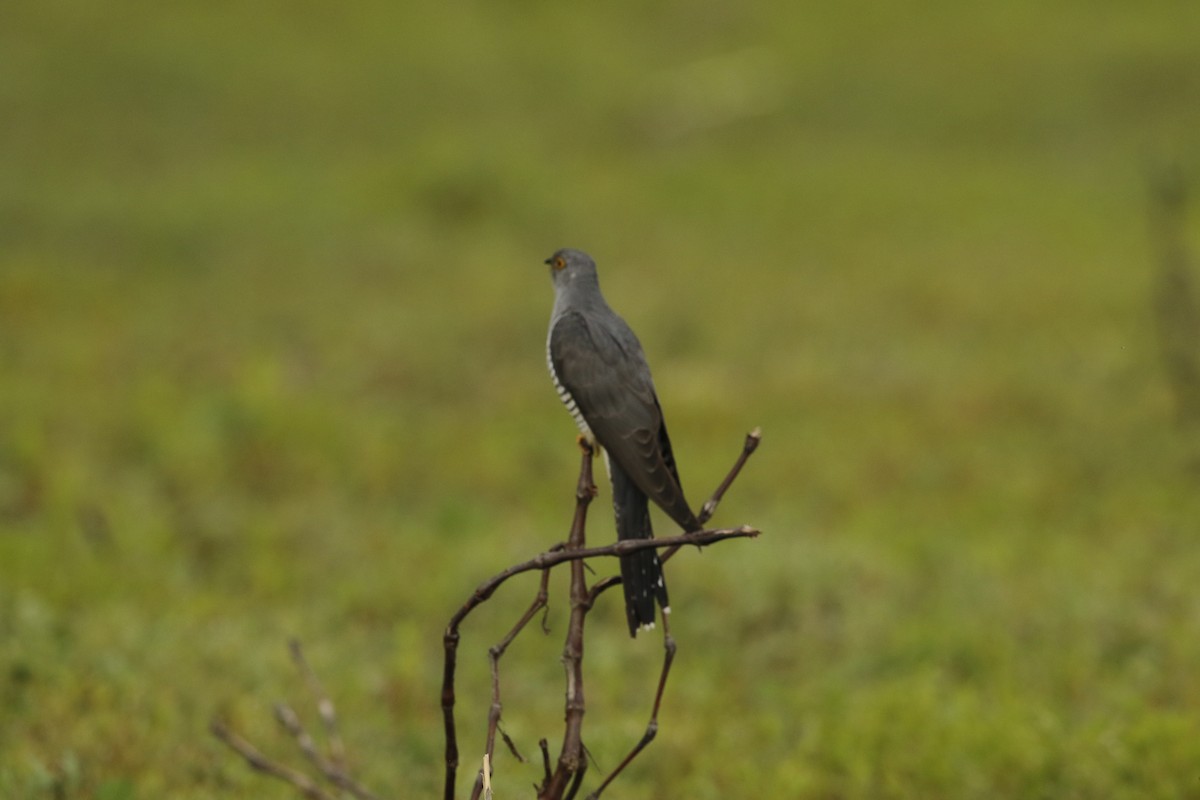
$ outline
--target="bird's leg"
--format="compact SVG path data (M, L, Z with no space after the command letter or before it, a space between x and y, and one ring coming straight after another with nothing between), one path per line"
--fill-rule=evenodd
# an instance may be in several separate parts
M595 455L596 447L591 439L581 433L577 435L577 443L585 459L589 461ZM597 496L598 492L597 488L591 478L592 471L588 468L586 472L588 484L586 490L592 498ZM581 469L581 482L580 491L584 490L582 483L584 477L585 471Z
M658 728L657 719L667 680L676 650L676 644L669 631L669 613L664 611L662 616L665 656L656 692L651 716L644 735L631 751L594 792L588 795L586 800L596 800L607 787L656 736Z

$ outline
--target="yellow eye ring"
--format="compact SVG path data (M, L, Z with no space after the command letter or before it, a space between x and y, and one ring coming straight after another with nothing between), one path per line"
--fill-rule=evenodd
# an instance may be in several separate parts
M554 259L553 267L557 270L561 270L565 268L566 264L565 260L560 256Z

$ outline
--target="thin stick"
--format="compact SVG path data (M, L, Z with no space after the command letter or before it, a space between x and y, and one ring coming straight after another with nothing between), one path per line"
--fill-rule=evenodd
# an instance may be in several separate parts
M292 638L289 642L289 649L293 662L301 673L311 694L315 698L319 715L324 727L329 748L329 761L340 769L345 769L345 747L339 731L335 706L324 689L315 672L305 658L302 646L298 639Z
M669 615L663 614L663 622L665 655L649 723L643 736L621 763L607 776L599 787L588 796L587 800L596 800L609 785L656 736L658 728L657 720L667 681L676 650L676 644L669 631ZM745 437L743 448L730 470L709 499L703 506L698 518L702 525L711 518L724 495L732 485L751 456L756 450L762 438L761 429L756 427ZM621 579L618 575L609 577L595 584L588 595L592 604L600 594L612 587L621 583ZM682 544L672 544L662 554L661 559L664 563L679 550Z
M538 592L530 606L510 631L500 642L489 649L489 658L491 665L493 700L489 715L489 721L485 752L489 758L494 757L495 736L501 716L499 661L511 643L540 610L547 606L550 569L546 568L543 572ZM524 761L508 738L504 737L517 760Z
M489 656L492 684L492 702L489 710L484 759L483 764L490 768L495 750L495 738L498 729L510 751L521 763L525 760L520 754L512 741L499 727L502 708L500 688L499 661L511 643L540 610L547 606L550 569L546 568L543 572L538 592L530 606L514 626L501 641L489 649ZM478 800L481 790L486 797L489 791L491 774L481 774L472 791L471 800Z
M596 800L609 785L656 736L658 729L658 717L668 677L676 652L676 644L669 631L669 614L664 613L662 618L664 637L664 658L650 718L644 735L629 753L605 779L597 789L587 796L586 800Z
M456 625L448 628L443 638L444 656L443 683L441 702L443 713L444 732L446 743L444 759L446 766L443 796L445 800L454 800L456 775L458 764L458 751L453 710L456 699L454 689L454 677L456 669L457 646L460 638Z
M280 703L275 706L276 719L295 740L302 753L308 760L330 783L348 792L359 800L378 800L377 796L359 784L346 773L343 767L320 754L313 739L300 722L298 716L290 706Z
M552 777L551 768L551 762L547 738L541 738L538 743L542 756L542 760L544 777L542 785L548 784Z
M588 768L588 759L585 758L581 763L579 769L575 774L563 800L572 800L576 797Z
M302 753L307 760L323 772L331 765L318 753L313 739L303 727L299 720L298 716L290 706L279 702L275 707L275 716L278 723L293 737Z
M761 441L762 437L761 428L756 427L746 435L742 451L730 471L711 497L703 506L698 518L702 525L711 518L724 495L738 476L750 456L755 452Z
M519 564L511 566L480 584L449 622L443 636L444 662L441 701L446 742L445 761L444 800L454 800L456 777L459 758L454 710L456 699L454 684L461 624L476 607L490 598L501 585L516 575L537 569L545 572L561 563L572 562L572 593L578 588L583 592L578 599L572 598L571 623L568 628L568 649L564 649L564 660L568 665L568 740L572 734L570 696L573 689L569 646L577 632L580 638L578 646L580 664L582 659L582 631L584 618L601 592L620 582L619 576L603 579L588 590L582 574L585 560L598 557L618 557L651 548L664 550L664 561L685 544L704 546L727 539L757 537L760 532L750 527L705 530L668 537L624 540L606 546L589 548L583 546L586 509L595 492L592 482L591 451L584 441L580 441L584 454L577 491L576 517L573 521L571 535L578 538L578 547L553 548ZM761 440L761 431L756 428L747 436L741 453L729 473L702 509L700 519L706 522ZM563 756L560 756L559 770L551 772L547 747L542 746L546 775L539 789L539 797L561 797L566 785L561 781L579 774L578 766L563 775ZM494 735L489 730L489 753L494 754ZM580 726L582 718L582 705L576 714ZM565 757L570 743L565 739L563 753ZM482 791L482 782L477 775L476 787ZM574 571L577 567L580 572L579 581L575 580ZM497 697L494 672L493 701ZM582 687L581 667L577 686ZM572 627L578 614L577 629ZM550 794L551 787L559 794Z
M457 659L457 649L460 639L459 626L472 610L491 596L499 586L515 575L537 569L546 569L565 562L580 561L597 557L618 557L645 549L678 547L687 544L703 546L728 539L757 537L761 532L748 526L738 528L708 530L655 539L624 540L606 546L573 550L547 551L523 563L510 567L481 584L460 610L452 617L443 638L445 656L441 697L446 744L445 754L446 770L444 788L444 800L453 800L458 757L454 708L456 701L454 687Z
M757 450L762 438L761 428L756 427L746 435L742 449L730 470L709 499L703 506L698 518L702 525L711 518L724 495L739 475L749 458ZM592 587L591 596L593 601L605 591L621 583L621 577L615 574L598 582ZM669 545L661 555L660 560L665 563L679 550L683 543L674 543L669 537L653 540L661 544L665 542Z
M214 721L209 725L213 735L242 757L245 762L255 770L287 782L303 795L311 800L334 800L333 796L324 791L306 775L292 768L274 761L265 756L246 740L236 734L221 722Z
M553 800L561 797L570 783L579 781L578 775L586 766L582 742L582 722L585 709L583 674L584 640L584 623L590 606L583 559L571 561L570 588L570 613L563 658L566 675L565 730L562 747L556 768L550 779L538 789L539 800ZM596 492L592 479L592 448L581 438L582 459L576 494L576 509L565 553L578 553L586 550L586 519L588 507Z

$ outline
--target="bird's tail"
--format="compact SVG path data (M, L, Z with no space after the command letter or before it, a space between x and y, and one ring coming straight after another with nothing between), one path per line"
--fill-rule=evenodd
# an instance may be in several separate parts
M627 622L632 636L636 636L638 630L653 626L655 619L655 604L662 605L665 614L669 612L669 601L660 559L657 549L648 549L620 557L620 566L625 598ZM653 538L648 498L628 477L620 468L614 464L610 465L618 540Z

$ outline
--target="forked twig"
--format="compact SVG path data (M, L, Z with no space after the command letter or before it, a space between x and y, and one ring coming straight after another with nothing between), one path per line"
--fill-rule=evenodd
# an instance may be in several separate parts
M737 528L713 529L663 538L618 541L607 546L570 550L547 551L527 561L507 569L482 584L452 619L443 637L445 656L443 674L442 703L444 727L446 734L446 780L444 784L444 797L449 800L454 798L454 784L458 763L456 728L453 714L456 701L454 685L457 663L457 648L461 637L458 627L474 608L489 598L500 585L516 575L537 569L545 569L567 562L578 562L597 557L618 557L642 550L656 548L677 548L687 545L704 546L729 539L758 537L760 531L747 525ZM589 593L588 607L590 606L598 588L606 589L614 578L606 578L596 584Z
M546 612L550 569L570 561L570 615L562 659L566 672L566 726L560 756L553 766L546 738L539 741L544 779L537 787L539 800L575 800L588 767L588 756L582 740L584 628L586 616L601 593L621 581L619 577L605 578L589 588L585 579L586 560L599 557L619 557L650 548L661 549L664 562L686 543L702 547L725 539L755 537L760 532L750 527L704 530L656 539L625 540L601 547L585 547L586 512L596 490L592 482L592 450L581 441L582 452L575 511L568 542L508 568L479 585L450 621L442 638L445 655L441 699L446 740L444 799L454 800L458 755L455 719L455 678L460 626L467 616L512 576L535 570L543 571L536 597L514 626L489 652L492 686L485 750L471 797L491 798L495 737L498 732L516 758L523 761L514 743L500 726L502 708L500 690L499 661L514 640L540 610ZM315 699L329 751L323 754L290 705L276 705L276 718L318 774L317 778L271 759L219 721L211 723L212 733L256 770L286 782L309 800L334 800L344 791L358 800L379 800L347 774L345 750L339 731L336 710L306 658L298 641L289 642L292 659ZM658 715L676 649L666 613L663 618L665 655L649 723L643 737L588 798L596 799L654 738L658 729ZM700 511L700 524L706 523L762 438L758 428L749 433L735 465ZM320 785L322 779L339 791L332 794Z
M518 761L525 762L512 739L499 727L502 708L500 693L499 661L510 644L539 611L547 607L550 568L543 570L537 594L530 606L514 626L501 641L489 649L492 686L492 702L489 710L487 734L483 764L470 797L475 800L483 793L485 797L490 796L490 770L495 748L495 736L498 731L509 750ZM545 631L545 622L543 618L543 628Z
M360 800L380 800L377 796L351 777L345 769L345 750L337 730L335 707L324 691L315 673L304 657L299 641L290 640L289 649L293 660L316 699L319 713L325 727L331 753L327 756L321 753L312 737L304 727L295 711L288 704L280 703L275 706L276 720L292 738L304 757L317 771L321 779ZM209 728L216 737L240 755L254 769L285 781L305 796L317 800L333 799L313 777L267 757L220 721L213 721Z
M724 495L739 475L751 455L757 450L762 438L761 428L756 427L746 435L742 449L730 470L709 499L704 504L698 518L699 522L703 525L711 518ZM660 545L668 545L659 558L664 564L685 544L699 544L699 542L686 541L686 534L683 541L676 541L677 537L667 537L654 540ZM592 587L591 595L593 603L599 595L622 582L620 575L613 575L599 581Z
M662 549L664 562L685 544L703 546L728 538L755 537L760 532L747 526L734 529L706 530L658 539L626 540L602 547L584 547L586 509L595 493L591 475L591 449L581 440L583 453L570 541L520 564L514 565L481 584L450 621L443 639L445 651L442 702L446 742L445 800L453 800L458 757L454 712L454 680L460 625L475 607L489 599L499 586L513 576L534 569L543 570L541 597L551 568L566 561L572 562L571 593L571 614L563 660L567 671L566 733L557 768L552 771L547 741L540 740L545 777L538 787L540 799L548 800L576 796L587 766L581 735L583 708L582 682L583 622L599 594L620 582L619 575L603 579L588 589L583 574L587 559L603 556L620 556L650 548ZM658 727L657 718L676 647L664 615L664 661L647 730L640 741L588 799L598 797L614 778L654 739ZM506 638L491 650L493 682L485 763L490 765L501 707L499 701L498 658L543 604L537 598ZM756 428L746 436L742 449L732 468L702 508L699 518L702 524L711 518L717 506L761 441L761 430ZM478 798L484 783L481 774L475 781L472 798Z
M669 630L669 614L663 611L664 657L650 718L643 736L633 748L593 793L589 794L587 800L596 800L611 783L656 736L658 728L658 717L665 688L676 652L676 643ZM745 438L742 450L729 472L702 508L698 518L702 525L712 517L723 496L737 478L749 458L756 450L761 440L761 428L754 428ZM603 592L621 582L621 577L617 575L599 582L592 587L589 597L591 604ZM677 552L682 545L674 543L664 551L660 560L664 562Z
M266 757L246 740L235 733L218 720L209 724L212 734L241 756L249 766L258 771L289 783L304 796L313 800L334 800L333 796L326 793L306 774Z
M587 796L586 800L596 800L601 794L615 779L656 736L658 729L658 716L667 681L676 652L676 643L669 630L669 614L664 613L662 621L664 634L664 646L665 654L649 722L642 737L620 763L604 779L599 787Z
M338 729L336 709L304 654L302 646L298 639L292 638L289 642L289 652L293 662L302 675L309 690L315 699L319 716L325 730L329 751L329 761L339 769L345 769L345 748Z
M566 674L565 731L559 759L552 775L538 790L539 800L559 800L571 784L576 784L581 780L587 764L582 741L582 722L585 709L583 672L584 640L584 628L587 612L591 609L582 559L575 559L570 564L570 610L567 635L562 658ZM592 448L581 438L582 459L576 494L576 508L566 549L568 553L585 551L587 510L597 491L592 480Z

